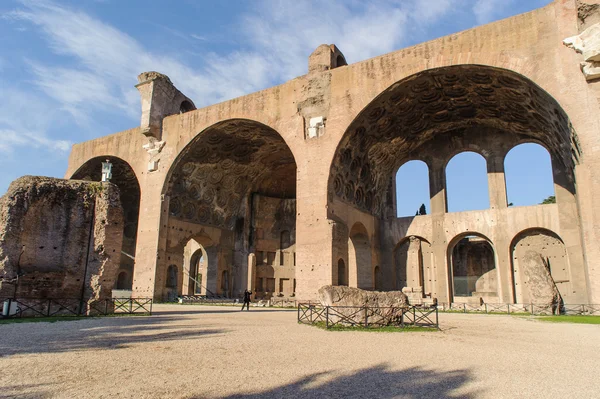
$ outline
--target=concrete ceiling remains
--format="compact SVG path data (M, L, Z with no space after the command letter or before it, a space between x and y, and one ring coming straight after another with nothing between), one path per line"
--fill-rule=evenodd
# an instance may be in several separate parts
M360 113L347 130L336 151L330 170L329 193L330 199L336 197L374 215L382 216L388 194L389 179L406 158L413 155L423 144L435 139L448 140L447 132L480 127L509 132L530 138L545 145L554 157L561 160L565 165L571 165L571 128L568 118L557 102L546 92L523 76L507 70L477 65L460 65L424 71L396 83L379 95Z
M296 165L292 152L279 134L271 128L258 122L241 119L234 119L215 124L201 133L184 149L175 163L167 187L167 192L170 197L170 215L183 220L230 229L234 227L236 218L241 216L244 206L244 198L251 193L280 198L296 198Z

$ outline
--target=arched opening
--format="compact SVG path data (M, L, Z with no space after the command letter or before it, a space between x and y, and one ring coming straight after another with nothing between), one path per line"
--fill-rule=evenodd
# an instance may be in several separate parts
M203 277L207 276L207 269L208 261L205 249L201 246L191 255L188 277L188 295L207 295L207 291Z
M498 272L496 268L494 250L489 240L481 234L467 233L454 239L448 247L452 298L458 302L471 302L478 303L482 301L494 303L498 303Z
M572 290L568 255L563 241L555 233L545 229L534 228L522 232L515 237L511 243L513 290L513 298L515 303L524 304L556 305L563 301L568 302Z
M292 152L283 139L275 130L259 122L242 119L232 119L215 124L201 132L182 150L169 173L163 192L169 201L167 233L172 235L175 242L183 239L176 233L180 229L195 231L208 231L213 239L209 253L207 273L203 274L208 290L213 291L212 273L214 269L214 292L239 296L247 286L247 263L249 254L254 253L256 257L256 286L269 294L257 294L258 298L268 297L283 287L283 295L289 296L293 295L294 264L296 224L296 165ZM222 285L224 270L228 272L228 289ZM217 275L222 282L217 285Z
M337 272L338 274L338 278L337 285L340 286L346 286L348 285L347 281L346 268L344 260L340 258L338 261L338 268Z
M443 212L446 204L446 182L441 159L448 159L451 155L484 147L491 152L498 150L498 139L517 142L527 139L542 143L561 167L565 178L559 184L574 194L574 187L572 149L576 140L565 112L551 96L530 80L512 71L480 65L457 65L423 71L393 84L365 107L349 126L339 144L331 164L328 187L330 215L342 213L341 207L351 207L378 217L393 215L393 197L389 192L392 187L390 180L398 167L418 154L430 167L430 184L432 212ZM485 206L469 206L469 208L489 208L489 194L487 189L481 199ZM469 200L458 196L458 204L468 204ZM481 170L481 177L487 170L480 157ZM451 210L466 209L452 204ZM480 183L487 188L487 181Z
M129 274L125 271L121 271L118 275L115 288L118 290L127 290L131 288L131 283L129 280Z
M178 275L178 269L176 265L169 265L167 271L166 284L166 288L177 289Z
M541 145L534 143L525 143L513 147L507 154L504 161L505 178L508 202L509 206L519 206L536 205L546 203L555 203L555 198L554 185L551 158L549 152Z
M397 217L425 215L428 213L430 197L429 170L425 162L416 160L412 160L402 165L398 170L396 174L396 199Z
M180 114L188 112L196 109L194 105L189 101L188 100L184 100L181 104L180 107L180 111L179 109Z
M228 270L224 270L222 273L221 278L221 292L227 296L229 296L230 287L229 272Z
M434 276L431 246L429 242L421 237L415 236L410 236L400 241L394 251L394 259L396 283L395 289L405 291L412 303L432 294L434 290Z
M454 156L448 163L446 167L446 187L448 208L448 212L458 212L463 211L488 209L490 206L487 171L487 163L484 157L477 153L473 152L463 152Z
M371 245L368 232L362 224L358 223L353 226L350 232L348 244L349 278L349 286L364 289L373 289L372 263L371 256Z
M380 267L378 266L379 265L375 266L373 273L374 279L374 289L380 291L378 290L382 290L382 279Z
M126 162L119 158L111 156L104 156L91 159L85 163L72 175L71 179L91 181L101 181L102 177L102 163L108 160L112 165L112 177L110 182L118 186L124 214L124 222L123 241L120 265L120 269L124 269L130 276L134 276L135 250L136 252L138 223L141 191L138 180L131 166ZM132 279L128 279L128 285L125 289L132 290Z
M336 58L336 61L335 66L338 67L347 65L347 63L345 59L342 55L338 55Z

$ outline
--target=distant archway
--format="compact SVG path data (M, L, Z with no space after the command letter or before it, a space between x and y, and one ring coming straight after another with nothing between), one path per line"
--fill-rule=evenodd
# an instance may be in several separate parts
M433 285L434 275L433 271L431 246L429 242L422 237L414 236L409 236L399 242L394 251L394 258L396 285L395 289L400 291L404 288L410 288L411 292L421 293L421 297L429 293L433 292Z
M513 298L514 302L523 304L532 303L548 303L555 294L568 301L571 293L570 270L568 255L562 239L552 231L539 228L533 228L521 232L512 240L511 247Z
M478 233L465 233L452 240L448 248L450 285L451 297L455 300L462 298L466 302L470 298L477 298L472 301L478 302L482 299L486 302L498 303L498 272L496 265L494 248L488 238Z
M349 278L349 286L365 289L373 289L372 263L371 256L371 245L368 232L362 223L358 223L353 226L350 232L348 244Z

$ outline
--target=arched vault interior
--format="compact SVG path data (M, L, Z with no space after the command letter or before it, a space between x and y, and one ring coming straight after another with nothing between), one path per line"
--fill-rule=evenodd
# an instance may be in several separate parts
M524 77L511 71L476 65L460 65L424 71L394 84L369 104L350 125L336 151L331 168L329 187L329 199L337 198L373 215L382 216L386 203L390 202L390 178L400 165L408 159L414 158L421 146L436 139L446 140L465 131L480 128L498 133L509 132L525 141L541 142L557 161L563 164L564 170L572 172L573 154L577 155L576 137L572 137L572 130L567 116L554 99L539 87Z
M124 232L123 251L133 256L135 255L136 240L140 201L140 187L136 176L133 170L129 164L120 158L107 156L103 157L97 157L88 161L74 173L71 179L93 181L101 181L102 171L102 162L109 161L112 165L112 177L109 181L118 186L120 193L120 198L124 213Z
M166 190L170 196L170 216L183 220L233 230L237 217L243 217L245 198L252 193L284 199L296 198L296 164L292 153L286 143L275 130L257 122L239 119L221 122L212 126L198 135L182 152L176 162L167 184Z

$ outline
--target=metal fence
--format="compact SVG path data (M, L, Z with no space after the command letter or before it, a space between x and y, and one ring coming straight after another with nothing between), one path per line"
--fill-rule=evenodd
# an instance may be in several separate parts
M242 303L242 298L230 298L218 296L192 295L183 295L178 297L178 303L183 304L205 304L229 306ZM256 300L251 303L255 306L276 307L286 308L287 307L296 308L298 301L286 299L275 299L271 298L270 300Z
M356 327L371 328L386 327L390 326L402 328L409 327L416 327L439 328L438 315L438 310L434 307L420 307L416 306L396 307L360 307L338 306L324 306L312 303L299 303L297 308L298 314L298 322L304 324L317 325L322 324L328 329L335 327Z
M600 315L600 305L594 304L571 304L565 305L531 304L509 304L503 303L499 304L485 303L481 305L477 305L464 303L441 303L437 305L440 311L447 312L472 313L497 314L511 314L548 315Z
M69 298L9 298L5 299L0 299L0 305L2 308L1 318L51 317L58 316L62 317L69 316L102 316L118 314L140 314L151 315L153 299L149 298L115 298L92 301Z

